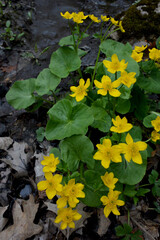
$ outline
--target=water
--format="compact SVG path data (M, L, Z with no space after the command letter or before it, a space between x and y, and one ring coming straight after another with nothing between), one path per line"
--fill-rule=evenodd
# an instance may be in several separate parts
M106 15L106 14L114 17L117 14L129 8L129 6L136 0L129 0L131 1L125 0L76 0L78 1L72 0L35 0L36 10L35 15L33 19L33 23L31 27L32 35L32 42L33 46L36 43L42 49L46 47L55 45L56 49L57 44L61 37L67 36L70 32L67 24L67 20L63 19L60 15L60 12L66 12L64 11L75 12L83 11L87 14L94 14L99 17L101 14Z

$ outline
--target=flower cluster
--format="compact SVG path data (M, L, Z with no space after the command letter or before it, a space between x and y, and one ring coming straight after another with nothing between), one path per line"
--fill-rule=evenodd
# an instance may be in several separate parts
M142 45L141 47L139 46L135 46L134 51L133 49L131 57L137 62L141 62L143 57L143 52L147 47L147 45L145 46Z
M52 173L56 171L56 165L60 162L58 158L53 155L55 154L51 154L48 156L44 156L44 160L41 161L41 164L46 166L43 169L44 173L45 171L45 176L46 180L42 181L40 181L37 185L38 190L41 191L45 190L47 195L48 199L52 199L55 195L59 195L60 197L57 201L57 207L59 208L57 216L54 223L58 223L62 222L60 227L62 230L68 227L73 228L75 228L75 225L73 221L79 220L82 216L75 210L71 209L76 207L77 203L79 203L79 199L77 198L84 198L86 194L82 191L84 187L84 185L80 183L75 183L75 179L70 179L68 183L63 186L61 182L62 182L62 175L58 174L53 175ZM68 202L69 207L65 208L67 204Z
M122 25L122 21L120 20L121 21L116 20L112 17L108 17L103 15L101 15L100 19L93 14L86 15L85 16L83 12L74 13L76 12L69 13L67 10L64 14L62 12L60 13L62 17L69 20L70 19L72 19L75 23L79 24L83 23L86 18L90 18L92 22L99 23L102 21L103 22L108 22L110 19L111 24L114 25L123 32L125 32L125 31Z
M156 119L151 121L151 123L154 128L154 129L151 134L151 139L153 142L157 142L155 141L160 140L160 132L159 134L160 130L160 116L156 116L158 117Z

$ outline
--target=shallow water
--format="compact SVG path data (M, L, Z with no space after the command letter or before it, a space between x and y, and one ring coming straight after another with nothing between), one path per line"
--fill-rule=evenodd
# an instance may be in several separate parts
M33 23L31 27L32 35L32 42L33 46L36 43L42 49L48 46L56 45L60 38L65 36L70 32L67 25L67 21L60 16L60 12L64 12L66 11L73 12L83 11L87 14L94 14L99 17L101 14L114 16L119 13L129 8L129 6L136 0L80 0L74 1L76 0L35 0L35 7L36 11L33 19Z

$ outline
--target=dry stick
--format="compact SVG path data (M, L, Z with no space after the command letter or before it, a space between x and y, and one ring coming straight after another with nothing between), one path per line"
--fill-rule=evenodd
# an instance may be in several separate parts
M152 240L156 240L143 226L142 228L142 224L141 226L132 216L131 219L147 236L148 234L148 238L149 236Z

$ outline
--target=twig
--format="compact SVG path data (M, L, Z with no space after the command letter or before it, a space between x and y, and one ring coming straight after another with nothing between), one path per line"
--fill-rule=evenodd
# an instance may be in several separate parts
M145 228L141 225L132 217L131 216L131 220L144 232L147 236L148 235L149 238L150 236L151 240L156 240Z

